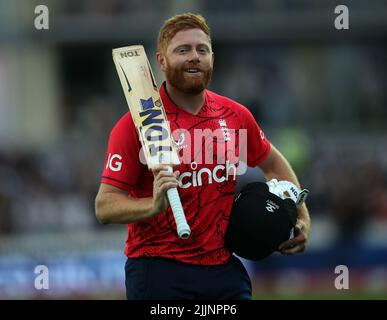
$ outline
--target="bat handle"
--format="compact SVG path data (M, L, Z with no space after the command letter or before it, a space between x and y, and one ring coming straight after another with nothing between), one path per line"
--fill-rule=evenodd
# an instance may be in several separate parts
M174 217L176 223L178 236L183 239L187 239L190 235L191 230L186 220L186 219L182 206L179 195L177 189L178 188L172 188L168 190L167 189L167 194L168 198ZM168 171L172 173L172 168L170 167Z

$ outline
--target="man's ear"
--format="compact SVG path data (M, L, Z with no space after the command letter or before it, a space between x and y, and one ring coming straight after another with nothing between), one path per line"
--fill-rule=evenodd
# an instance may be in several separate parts
M161 71L164 72L166 71L166 59L164 55L160 52L158 52L160 51L156 52L156 58L157 64L158 64Z

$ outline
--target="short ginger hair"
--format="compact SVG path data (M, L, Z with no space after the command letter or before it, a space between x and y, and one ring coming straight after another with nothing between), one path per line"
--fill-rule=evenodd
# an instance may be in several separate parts
M195 29L197 28L202 30L207 36L210 43L211 41L210 29L204 17L198 14L190 13L185 13L183 14L175 15L164 22L163 26L160 29L157 42L157 52L165 53L168 46L173 37L181 30Z

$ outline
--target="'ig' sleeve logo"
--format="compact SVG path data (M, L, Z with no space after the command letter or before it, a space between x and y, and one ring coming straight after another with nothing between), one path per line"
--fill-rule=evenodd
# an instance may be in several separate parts
M117 160L122 160L122 156L121 156L118 154L113 154L109 153L108 158L106 165L106 169L109 169L116 172L121 170L122 166L122 162Z

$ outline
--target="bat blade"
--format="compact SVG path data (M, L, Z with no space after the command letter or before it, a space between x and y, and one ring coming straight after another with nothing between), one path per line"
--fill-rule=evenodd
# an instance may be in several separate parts
M150 170L157 164L169 164L174 165L180 163L172 138L169 125L153 74L143 46L138 45L114 49L113 52L113 57L123 90L135 125L137 129L147 163Z
M152 70L143 45L137 45L113 49L112 53L114 61L132 118L137 130L147 164L148 168L151 169L160 164L173 165L181 164L173 141L169 124ZM167 191L167 195L172 209L177 227L178 235L184 239L189 237L190 233L190 229L187 223L176 187ZM172 167L170 167L170 172L172 172Z

